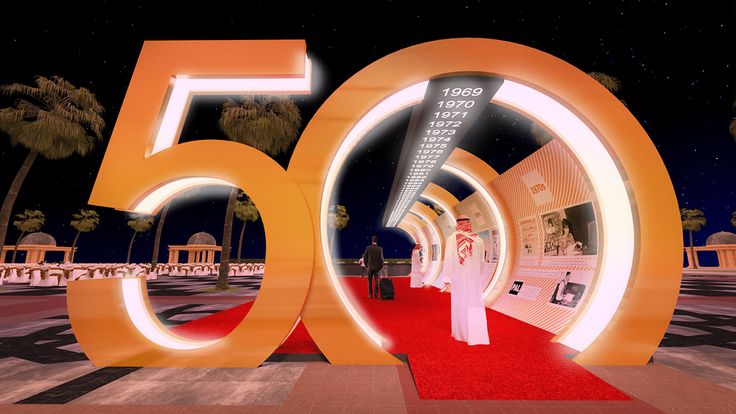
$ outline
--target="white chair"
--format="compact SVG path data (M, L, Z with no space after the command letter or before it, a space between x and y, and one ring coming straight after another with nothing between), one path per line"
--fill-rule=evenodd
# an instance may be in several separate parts
M174 277L184 276L184 272L182 269L181 265L176 264L178 265L173 265L170 267L169 276Z
M84 268L76 267L72 269L71 270L70 280L76 280L82 277L82 276L86 276L88 271Z
M158 264L155 270L156 274L164 275L168 275L170 272L170 266L166 264Z
M44 287L59 286L62 279L65 279L63 270L59 269L53 269L48 271L41 281L39 285L40 286Z
M19 278L18 282L21 283L30 283L31 274L32 268L31 268L24 267L19 270Z
M39 286L41 279L42 269L40 268L33 268L31 269L30 270L30 286Z

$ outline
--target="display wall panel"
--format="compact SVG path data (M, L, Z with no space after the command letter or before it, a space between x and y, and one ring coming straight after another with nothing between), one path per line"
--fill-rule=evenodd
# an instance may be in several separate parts
M435 222L438 226L442 234L442 237L446 240L456 229L456 224L454 220L447 214L442 214L437 218Z
M469 217L471 222L472 227L475 232L486 230L498 226L494 219L491 211L488 205L480 193L475 192L460 202L456 207L459 214L463 214Z
M504 201L512 216L519 250L512 265L512 274L496 301L491 305L493 309L556 334L563 329L582 306L590 291L598 261L598 225L596 219L593 191L583 172L566 148L558 141L552 141L493 181L492 186L504 197ZM567 276L566 283L559 282Z

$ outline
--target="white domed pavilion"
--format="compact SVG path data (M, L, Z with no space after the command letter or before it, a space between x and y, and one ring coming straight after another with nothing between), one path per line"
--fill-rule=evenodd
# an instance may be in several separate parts
M35 264L45 260L46 253L50 251L55 252L63 252L63 262L66 263L70 261L72 247L64 247L58 246L54 237L47 233L41 232L35 232L26 235L20 240L17 251L26 253L25 259L25 263L30 264ZM15 245L5 245L0 256L0 263L4 263L7 253L14 251Z
M221 246L217 246L216 240L211 234L204 232L199 232L192 235L188 240L186 245L169 245L169 256L168 263L179 263L179 254L182 250L187 252L187 263L205 263L210 264L215 262L215 252L221 252Z

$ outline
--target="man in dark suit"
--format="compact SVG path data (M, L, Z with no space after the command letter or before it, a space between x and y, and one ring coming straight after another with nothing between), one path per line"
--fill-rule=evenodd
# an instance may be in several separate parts
M368 294L369 298L378 298L378 290L379 274L384 264L384 260L382 248L377 245L377 236L373 235L372 238L372 244L366 248L364 255L363 254L365 265L367 270L368 284ZM373 283L375 279L375 289L374 291Z

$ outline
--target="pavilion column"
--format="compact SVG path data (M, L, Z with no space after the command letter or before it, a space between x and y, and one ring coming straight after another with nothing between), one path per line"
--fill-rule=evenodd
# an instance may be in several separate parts
M736 268L736 248L722 247L717 249L719 268Z
M187 253L187 263L193 263L193 259L194 259L195 252L191 250L188 250Z
M209 250L207 256L207 262L210 263L214 263L214 250Z
M723 250L723 254L724 260L721 266L721 267L732 268L736 267L736 248L726 248Z
M167 263L174 263L173 260L173 250L170 248L169 247L168 258Z
M685 247L685 252L687 259L687 264L686 268L693 268L693 260L690 249L686 248Z

